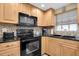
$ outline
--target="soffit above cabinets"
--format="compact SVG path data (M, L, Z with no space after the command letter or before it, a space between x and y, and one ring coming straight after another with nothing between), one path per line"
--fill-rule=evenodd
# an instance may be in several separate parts
M63 7L69 4L70 3L29 3L45 11L46 10L50 8L54 9L58 9Z

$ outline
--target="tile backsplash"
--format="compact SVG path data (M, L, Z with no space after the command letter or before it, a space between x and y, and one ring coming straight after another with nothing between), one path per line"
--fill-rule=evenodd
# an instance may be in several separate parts
M16 33L17 26L16 25L8 24L0 24L0 36L4 35L3 34L3 32L12 32Z
M72 31L66 31L68 32L64 31L55 31L54 34L63 35L74 36L79 35L79 31L74 31L76 32Z
M41 28L39 27L21 27L11 24L0 24L0 36L1 38L3 36L3 32L14 32L14 33L16 37L16 29L22 28L23 29L34 29L36 31L40 31L42 34Z
M27 29L27 28L30 29L34 29L36 31L40 31L42 34L42 31L40 27L19 27L15 25L11 24L0 24L0 37L2 37L4 31L10 32L14 32L14 33L16 37L16 29L20 28L24 29L22 28ZM53 34L66 35L72 35L70 36L76 35L74 36L79 35L79 27L78 30L76 32L70 31L67 32L65 31L62 32L61 30L60 32L56 31L53 29Z

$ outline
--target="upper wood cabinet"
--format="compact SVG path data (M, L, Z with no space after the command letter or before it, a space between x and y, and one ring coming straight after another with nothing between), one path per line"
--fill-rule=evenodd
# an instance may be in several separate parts
M18 24L18 19L19 21L18 17L18 13L21 12L27 14L29 14L31 16L36 16L37 18L37 25L40 26L54 26L55 24L54 14L54 10L50 9L45 12L38 8L31 5L27 3L28 4L24 3L4 3L6 4L2 3L4 4L0 4L0 22L5 23L12 23L10 24L14 23L12 24Z
M4 16L4 22L11 23L18 24L18 11L17 13L18 4L14 4L10 3L12 4L7 3L5 4L4 5L4 14L3 12Z
M3 14L4 10L4 6L3 8L4 4L0 4L0 23L2 21L4 16Z
M44 22L45 26L55 26L55 17L54 10L52 9L50 9L46 11L44 15Z
M0 22L5 23L9 23L18 24L18 14L17 10L18 8L18 4L12 3L2 3L4 4L0 4L0 19L1 17Z
M31 15L33 16L37 16L37 8L32 6L31 9Z
M37 21L37 25L40 26L44 26L44 12L42 10L38 9L37 10L37 18L38 16Z
M31 15L30 13L31 16L36 16L37 18L37 25L40 26L44 26L43 20L44 14L44 12L38 8L33 6L30 7L31 11Z
M24 3L21 3L19 7L20 7L20 10L19 11L23 13L31 15L31 8L32 6L28 4Z
M77 22L79 25L79 4L77 4Z
M31 6L28 4L24 4L12 3L7 3L3 4L0 4L0 18L1 18L0 22L5 23L12 23L10 24L14 23L12 24L18 24L18 19L19 21L18 17L18 13L21 12L27 14L29 14L30 16L31 12Z

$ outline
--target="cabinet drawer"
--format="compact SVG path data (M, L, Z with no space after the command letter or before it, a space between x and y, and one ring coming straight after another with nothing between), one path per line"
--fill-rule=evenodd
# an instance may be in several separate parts
M20 47L17 47L13 48L6 50L0 52L0 56L15 56L20 55Z
M12 42L4 43L0 44L0 51L6 50L12 48L12 47L16 47L20 46L20 42L18 41L14 42Z

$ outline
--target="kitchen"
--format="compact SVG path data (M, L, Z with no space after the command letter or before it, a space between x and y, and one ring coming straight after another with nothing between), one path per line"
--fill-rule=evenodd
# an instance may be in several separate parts
M50 56L79 56L79 30L78 32L79 28L78 28L79 26L79 16L78 18L79 12L79 4L75 3L65 4L67 3L58 3L60 4L56 3L0 3L0 56L43 56L44 54Z

